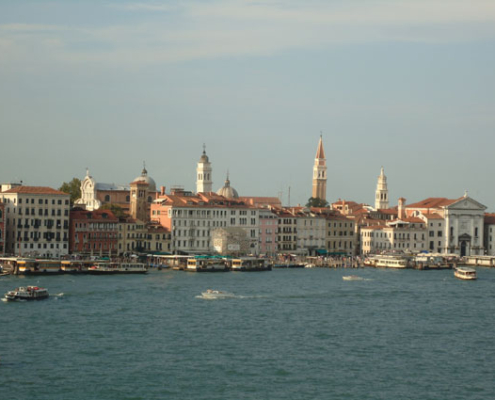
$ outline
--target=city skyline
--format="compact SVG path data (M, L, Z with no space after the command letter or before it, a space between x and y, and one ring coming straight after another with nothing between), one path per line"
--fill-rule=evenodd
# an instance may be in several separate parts
M481 0L468 3L457 1L447 3L419 1L306 3L261 1L163 2L100 2L47 1L1 4L0 9L0 125L2 136L0 182L23 180L25 184L57 187L75 177L83 180L87 167L97 182L127 184L141 172L143 160L158 186L180 185L195 191L196 165L205 147L213 167L213 190L221 188L229 170L231 183L242 196L280 196L286 205L290 186L290 205L305 204L311 195L312 169L319 136L322 131L328 168L327 199L330 203L340 198L373 205L377 180L383 165L388 181L391 208L401 196L409 203L429 197L459 198L468 190L470 196L487 206L489 211L495 210L495 188L490 179L494 168L490 151L494 147L495 65L495 5Z

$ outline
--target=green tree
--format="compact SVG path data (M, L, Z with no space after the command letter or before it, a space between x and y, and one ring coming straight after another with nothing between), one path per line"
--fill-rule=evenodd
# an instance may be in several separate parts
M110 203L107 203L103 205L98 209L110 210L117 218L120 218L126 216L126 214L123 209L119 205Z
M65 182L63 182L62 186L58 189L61 191L70 194L70 198L71 204L75 204L74 203L77 199L81 198L81 188L80 190L81 183L80 179L76 178L73 178L69 183Z
M310 197L308 200L306 207L315 207L324 208L329 207L329 203L325 200L318 198Z

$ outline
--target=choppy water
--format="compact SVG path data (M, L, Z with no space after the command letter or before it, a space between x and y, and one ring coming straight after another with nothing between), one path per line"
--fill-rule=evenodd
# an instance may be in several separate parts
M426 271L298 269L255 273L194 274L176 271L156 271L140 276L67 276L25 278L0 277L0 295L17 286L33 284L48 287L52 298L40 302L0 303L0 399L196 399L495 399L495 270L478 269L478 281L466 282L455 279L452 271ZM197 297L208 288L230 291L237 296L231 299L205 300ZM341 276L350 274L365 277L364 281L343 281Z

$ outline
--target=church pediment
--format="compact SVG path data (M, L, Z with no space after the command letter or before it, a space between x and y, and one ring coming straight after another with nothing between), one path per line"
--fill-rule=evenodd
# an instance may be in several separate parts
M487 207L473 199L469 197L464 197L445 207L446 209L451 210L455 209L458 210L466 210L483 211L487 209Z
M459 237L459 241L469 241L471 240L471 236L470 235L465 233L465 234L460 235Z

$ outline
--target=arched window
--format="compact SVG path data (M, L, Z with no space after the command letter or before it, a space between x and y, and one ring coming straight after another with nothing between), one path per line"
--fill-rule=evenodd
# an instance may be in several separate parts
M130 202L130 197L128 194L126 197L126 202Z
M103 201L107 202L110 202L110 195L105 195L105 200Z
M152 197L150 196L148 196L148 203L151 203L152 201Z

